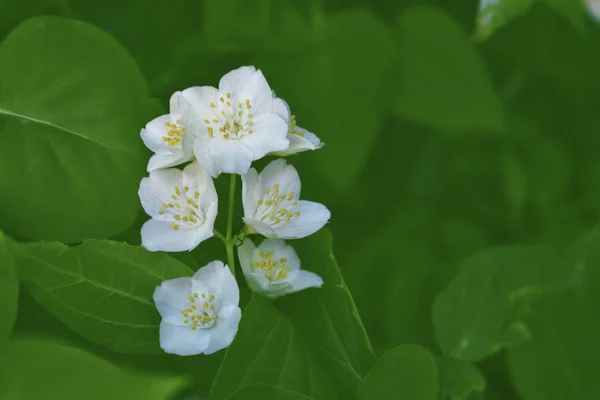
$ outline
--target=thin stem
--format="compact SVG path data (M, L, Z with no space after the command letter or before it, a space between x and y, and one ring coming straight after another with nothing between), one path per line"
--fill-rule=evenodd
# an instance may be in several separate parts
M233 222L235 199L236 178L236 174L231 174L230 178L229 197L227 227L225 240L225 244L227 253L228 263L233 275L235 276L235 261L233 249L235 244L233 240Z
M225 235L224 235L217 230L215 228L213 231L214 236L225 243L226 242L226 238Z

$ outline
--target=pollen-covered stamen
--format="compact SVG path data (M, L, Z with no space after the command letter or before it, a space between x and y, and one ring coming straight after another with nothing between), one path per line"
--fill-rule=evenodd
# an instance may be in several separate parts
M304 136L304 132L296 130L296 119L295 115L291 115L290 120L289 134L293 134L302 137Z
M186 127L181 126L180 120L177 120L175 124L168 122L163 123L167 129L167 135L162 137L163 141L171 146L174 146L180 143L183 137L184 132Z
M295 210L298 204L297 196L292 192L284 193L280 193L279 188L279 184L274 184L272 188L266 188L263 198L258 200L258 207L256 213L260 220L271 225L276 225L284 222L288 222L300 215L300 212Z
M216 300L214 295L202 292L201 294L195 293L191 296L188 297L188 301L192 304L187 308L183 309L182 312L184 319L184 324L189 325L193 331L199 328L207 329L213 327L218 319L217 311L215 309Z
M171 216L174 220L170 225L173 230L177 231L183 226L191 228L197 228L203 225L205 220L205 214L200 208L198 202L200 198L200 194L197 190L192 192L188 186L184 186L182 190L179 186L175 186L173 194L170 197L172 202L166 203L162 203L161 207L158 212L159 215L164 215Z
M251 135L253 132L252 128L254 124L252 118L254 117L250 111L252 107L250 99L246 99L245 102L237 102L237 105L232 104L232 94L227 92L225 96L220 96L216 104L210 102L210 108L219 108L219 119L213 118L204 120L209 137L217 137L228 140L231 139L239 139L247 134Z
M285 279L292 268L287 263L287 258L283 257L278 259L274 258L274 251L267 252L259 251L259 261L255 261L253 265L255 270L261 272L269 282L278 282Z

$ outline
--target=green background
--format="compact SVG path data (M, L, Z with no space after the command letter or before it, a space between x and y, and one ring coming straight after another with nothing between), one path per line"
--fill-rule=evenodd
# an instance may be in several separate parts
M193 251L159 259L139 249L139 227L147 219L135 194L149 155L138 135L145 123L166 111L171 93L196 85L216 86L222 74L246 64L262 69L272 89L289 103L299 125L319 135L325 147L288 158L302 176L302 198L325 203L330 210L335 261L328 258L330 239L327 231L297 245L304 265L345 289L268 304L243 288L242 305L280 330L297 349L274 373L284 371L285 380L257 374L244 388L238 384L235 366L256 358L244 349L255 348L268 331L239 336L220 369L213 398L347 399L588 400L600 398L597 373L600 369L600 237L595 230L600 215L600 29L579 0L497 0L482 8L472 0L166 0L0 0L0 232L0 343L12 338L0 356L0 399L75 398L104 388L100 398L149 398L147 379L153 379L155 398L206 399L225 353L184 358L154 353L157 318L147 293L163 279L188 275L212 259L225 259L224 249L215 239ZM106 295L96 286L58 295L55 288L73 283L78 259L91 271L103 270L98 282L140 294L142 300L123 308L119 302L97 302ZM311 327L311 319L295 309L322 305L333 311L332 325L355 330L341 338ZM128 331L102 329L81 317L91 311L114 324L137 324ZM374 358L363 339L360 320L346 318L355 308L337 271L336 261L372 343ZM346 364L330 372L318 360L321 345ZM26 375L48 389L37 392L16 383ZM79 393L55 384L64 378L85 385ZM221 197L218 225L223 232L227 202ZM224 175L215 182L220 195L225 197L228 181ZM65 270L54 274L43 265L55 260ZM119 255L136 262L136 271L128 270ZM105 384L87 380L86 372L103 377ZM317 378L302 376L301 368L314 368ZM129 243L114 247L99 238ZM33 358L38 369L28 371ZM261 169L270 159L255 163Z

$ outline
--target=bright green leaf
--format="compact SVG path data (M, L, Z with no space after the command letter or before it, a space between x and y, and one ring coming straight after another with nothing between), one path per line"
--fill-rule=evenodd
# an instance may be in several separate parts
M211 391L213 400L229 399L231 395L239 389L253 385L266 385L302 394L317 400L327 400L337 398L337 392L327 369L325 369L317 353L306 341L286 316L272 306L270 302L255 294L252 300L244 311L236 338L228 349Z
M158 333L160 318L152 298L154 290L164 280L185 276L191 276L192 272L187 266L163 253L153 253L141 248L111 241L89 240L78 246L70 248L61 244L44 242L20 245L14 249L17 253L17 272L20 278L25 281L33 297L45 307L57 318L84 337L118 351L129 352L160 352Z
M441 357L437 362L440 378L440 392L442 400L465 400L473 392L484 392L486 385L485 379L476 366L468 362L446 357Z
M435 361L427 349L417 345L402 345L389 350L380 357L367 375L358 390L357 395L357 400L407 399L416 400L436 400L438 393L438 371Z
M311 398L298 393L272 387L261 385L251 385L238 390L231 395L227 397L227 400L245 400L249 399L272 400L311 400Z
M0 361L0 400L21 399L102 400L110 399L147 400L170 400L182 387L186 382L180 378L139 375L125 372L102 359L78 349L48 342L28 339L10 342L2 349L2 357Z
M581 278L575 287L542 300L534 307L534 311L528 321L532 338L529 342L509 349L509 363L511 375L518 391L524 400L587 400L600 398L600 380L598 380L598 360L600 360L600 320L596 309L600 303L600 231L596 230L586 237L576 250L576 268L583 268Z
M37 17L20 24L0 45L0 180L2 184L0 199L0 216L5 229L25 238L77 242L90 237L102 238L121 232L133 223L140 204L136 192L144 172L143 146L138 133L148 119L149 102L145 83L137 67L125 49L107 34L86 23L55 17Z
M10 336L17 314L19 287L19 283L15 273L14 268L11 251L9 247L10 243L10 239L6 237L2 231L0 231L0 346Z
M469 361L477 361L493 354L502 348L522 342L529 338L529 331L523 320L523 314L528 311L529 305L541 295L548 291L563 287L571 282L571 272L556 255L542 248L532 247L501 247L479 252L464 262L458 275L437 297L433 306L433 322L438 343L446 356Z
M501 132L504 127L503 109L491 81L485 65L474 44L462 30L456 21L437 9L427 6L415 6L401 14L397 25L398 51L396 73L396 84L393 101L393 109L399 117L410 119L446 131L457 131L462 133L472 131L486 131Z
M513 20L527 13L533 4L535 0L479 0L480 3L476 18L476 23L474 35L476 40L486 40L499 29Z

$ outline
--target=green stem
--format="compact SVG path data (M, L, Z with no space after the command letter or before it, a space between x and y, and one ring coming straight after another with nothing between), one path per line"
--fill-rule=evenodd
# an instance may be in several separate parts
M234 252L233 252L235 244L233 240L233 222L235 199L236 178L236 174L231 174L230 178L229 197L227 227L225 240L225 244L227 253L228 263L232 273L235 277L235 263Z

